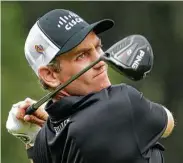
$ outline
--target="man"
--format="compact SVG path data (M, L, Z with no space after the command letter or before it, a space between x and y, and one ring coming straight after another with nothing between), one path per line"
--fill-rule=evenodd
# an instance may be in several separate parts
M166 137L172 132L174 125L173 115L164 107L160 104L154 103L144 98L142 94L132 87L124 84L116 85L111 85L110 81L107 74L107 67L105 63L101 61L55 96L52 100L48 102L45 109L49 116L45 112L40 110L32 116L25 116L25 110L33 101L28 99L15 105L10 113L7 123L7 129L14 135L22 139L30 145L29 156L36 163L108 163L160 163L164 162L162 154L163 148L157 141L162 137ZM106 19L90 25L73 12L65 10L58 9L49 12L39 19L30 31L25 44L25 55L30 65L39 78L44 88L52 90L69 79L90 64L99 58L103 54L101 41L97 35L113 26L113 21ZM21 121L22 131L26 128L26 132L17 133L11 125L19 122L23 119L32 122L44 127L40 128L34 124L33 129L25 123ZM47 119L46 124L43 123Z

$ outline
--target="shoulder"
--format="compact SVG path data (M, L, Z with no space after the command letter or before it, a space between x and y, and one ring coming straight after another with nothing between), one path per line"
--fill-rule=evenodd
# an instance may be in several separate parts
M125 83L121 83L121 84L112 85L106 89L110 90L108 91L113 90L127 91L134 93L137 92L139 92L137 89L132 86L129 85Z
M132 86L126 84L124 87L124 89L126 92L130 101L132 102L130 103L138 103L139 101L143 101L144 97L142 92L141 92L137 89Z
M83 105L84 109L80 109L80 112L77 113L72 116L72 121L75 122L71 124L72 133L83 134L85 134L90 131L100 133L102 134L102 132L104 128L101 128L101 126L107 126L108 130L109 128L113 129L113 125L116 125L116 123L121 124L124 119L128 119L131 115L131 103L128 98L128 88L126 84L120 84L118 85L113 85L95 94ZM89 136L93 136L91 132L91 135L89 134L88 138L90 137ZM81 131L86 131L84 132L79 132ZM97 100L94 99L96 98Z
M137 101L142 99L143 97L143 93L139 91L135 88L134 87L127 84L122 83L124 84L112 85L112 86L108 88L109 94L111 94L109 93L115 94L115 93L121 96L126 97L133 103Z
M110 93L123 93L125 92L128 93L129 90L130 92L131 86L128 85L124 83L122 83L120 84L112 85L106 89L110 95Z

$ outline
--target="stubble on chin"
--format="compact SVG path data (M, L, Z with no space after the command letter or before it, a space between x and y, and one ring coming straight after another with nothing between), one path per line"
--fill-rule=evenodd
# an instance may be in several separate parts
M99 89L98 87L98 91L102 91L101 90L106 88L110 86L111 84L111 83L108 77L106 77L104 81L99 83L98 82Z

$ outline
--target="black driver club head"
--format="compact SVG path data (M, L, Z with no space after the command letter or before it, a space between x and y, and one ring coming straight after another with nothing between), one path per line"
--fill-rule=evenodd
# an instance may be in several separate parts
M153 53L152 48L147 39L144 37L140 35L132 35L123 39L115 44L111 47L105 52L104 59L112 68L126 76L131 79L136 81L140 80L146 76L151 70L153 66Z

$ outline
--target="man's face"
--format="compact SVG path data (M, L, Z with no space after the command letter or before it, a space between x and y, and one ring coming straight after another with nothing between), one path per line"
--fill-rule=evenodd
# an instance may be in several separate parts
M61 70L57 75L57 79L59 80L61 84L64 83L71 78L71 77L79 72L96 60L103 54L103 52L101 48L101 41L94 32L91 32L79 45L72 50L58 57L60 61ZM100 62L90 69L85 73L70 84L64 89L65 91L71 95L85 95L89 93L99 91L111 85L107 73L107 66L104 61L100 61Z

